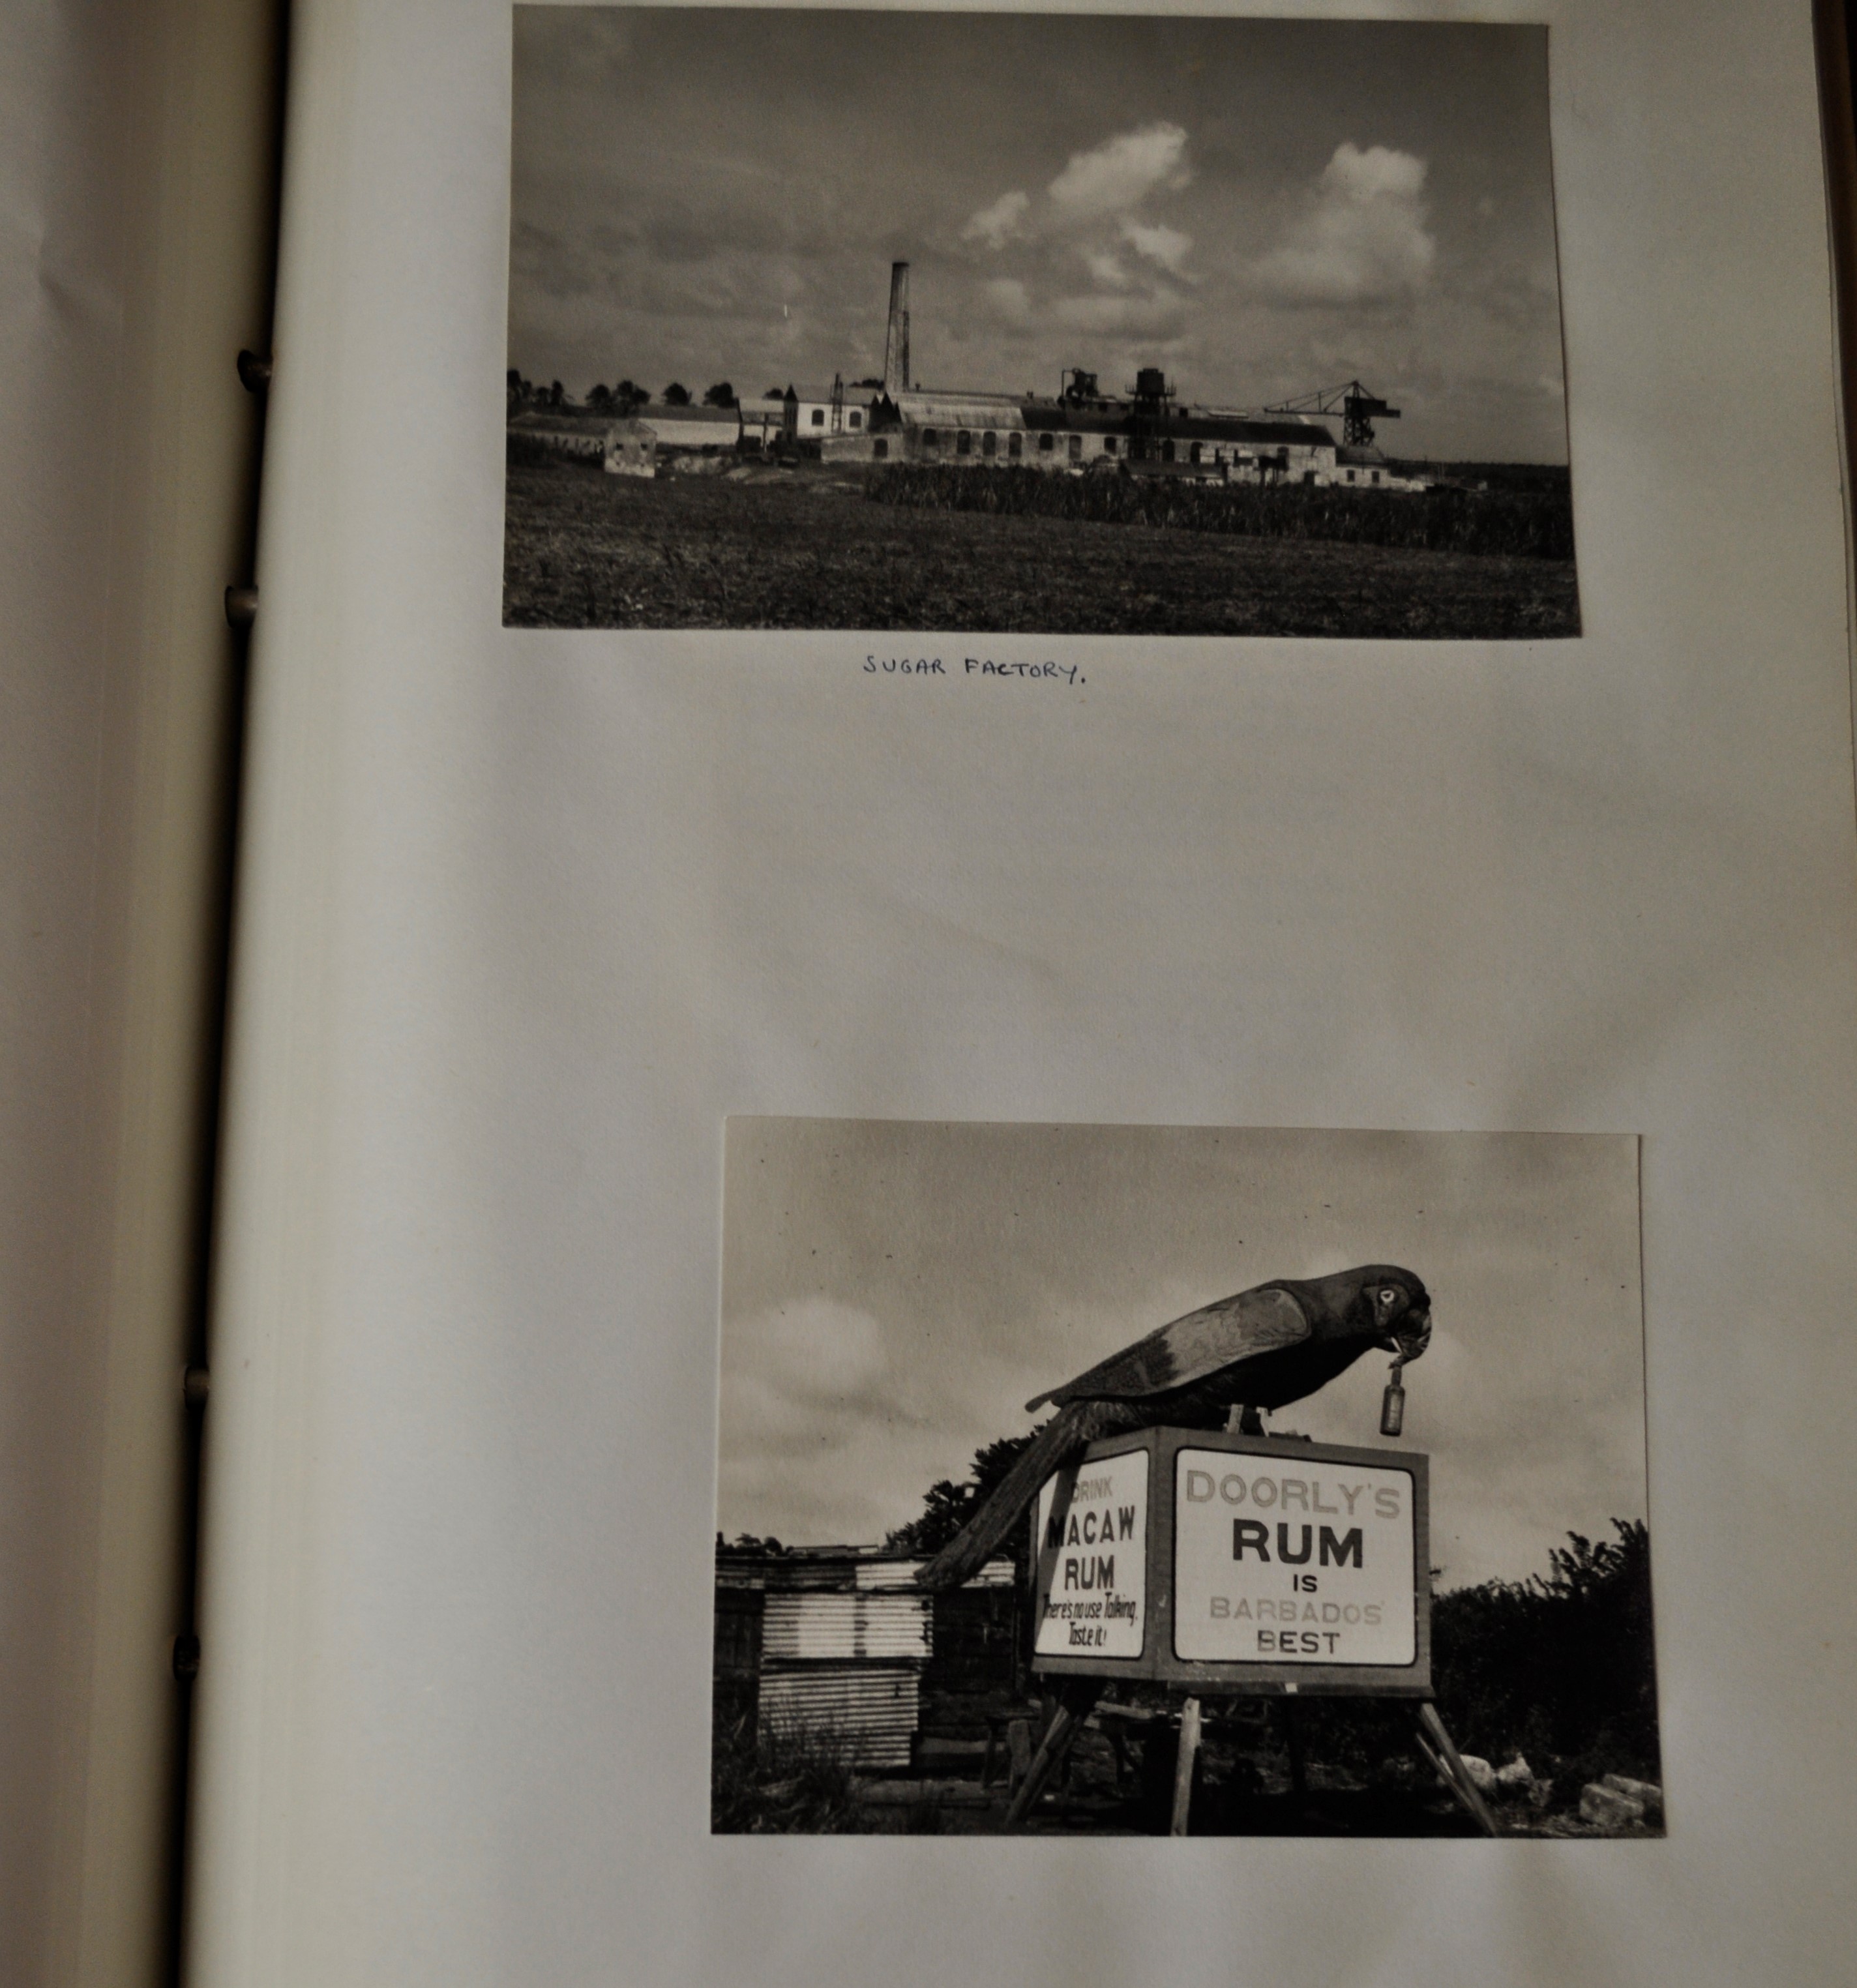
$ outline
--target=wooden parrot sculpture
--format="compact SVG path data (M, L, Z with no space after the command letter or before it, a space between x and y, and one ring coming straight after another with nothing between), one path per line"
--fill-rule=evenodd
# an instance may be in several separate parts
M1312 1395L1374 1348L1394 1353L1400 1367L1422 1356L1431 1336L1430 1295L1412 1271L1377 1263L1313 1280L1274 1280L1171 1321L1027 1405L1029 1412L1050 1403L1058 1410L966 1527L917 1573L918 1584L932 1591L958 1586L975 1575L1013 1527L1048 1477L1100 1439L1156 1425L1221 1429L1236 1407L1246 1432L1263 1433L1258 1411L1275 1409Z

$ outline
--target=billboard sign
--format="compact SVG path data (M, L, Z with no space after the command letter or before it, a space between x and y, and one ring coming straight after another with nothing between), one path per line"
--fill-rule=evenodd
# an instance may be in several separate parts
M1150 1453L1144 1448L1120 1454L1095 1456L1048 1479L1037 1500L1038 1604L1033 1629L1036 1655L1090 1655L1116 1662L1140 1659L1145 1641Z
M1409 1468L1334 1465L1290 1456L1265 1459L1183 1447L1175 1453L1174 1643L1181 1658L1206 1662L1253 1660L1406 1668L1417 1653L1413 1476Z
M1093 1445L1081 1462L1048 1479L1036 1503L1035 1671L1125 1675L1217 1689L1422 1696L1430 1694L1428 1459L1395 1448L1365 1449L1161 1428Z

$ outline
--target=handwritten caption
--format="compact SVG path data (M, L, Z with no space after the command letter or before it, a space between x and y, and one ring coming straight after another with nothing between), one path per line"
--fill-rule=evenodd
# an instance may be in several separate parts
M863 665L864 673L940 678L974 677L1059 682L1077 687L1087 682L1079 666L1063 664L1054 661L1004 661L969 657L945 659L940 658L881 657L868 654Z

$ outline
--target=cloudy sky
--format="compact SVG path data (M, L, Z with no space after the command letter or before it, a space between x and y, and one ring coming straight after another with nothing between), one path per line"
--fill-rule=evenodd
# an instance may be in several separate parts
M1054 391L1063 367L1082 365L1119 388L1142 363L1160 364L1189 401L1255 407L1358 376L1405 411L1382 436L1396 454L1564 462L1565 428L1548 122L1546 30L1493 25L519 5L516 20L509 364L577 394L625 376L656 392L674 377L696 390L726 377L742 391L881 374L890 262L912 263L913 372L931 387Z
M1541 1570L1569 1530L1609 1539L1611 1520L1646 1516L1636 1144L1630 1138L964 1125L749 1117L729 1122L726 1153L718 1525L801 1544L872 1541L916 1513L931 1482L965 1476L976 1446L1034 1425L1022 1404L1172 1317L1274 1277L1316 1276L1364 1262L1393 1262L1418 1273L1434 1297L1432 1344L1407 1373L1406 1442L1433 1458L1432 1558L1446 1587ZM1372 1354L1317 1395L1279 1412L1272 1425L1332 1442L1374 1444L1389 1359Z

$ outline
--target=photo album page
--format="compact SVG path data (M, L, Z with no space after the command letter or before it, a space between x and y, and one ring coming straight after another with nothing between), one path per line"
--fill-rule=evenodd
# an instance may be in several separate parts
M194 1986L984 1980L1729 1984L1828 1980L1856 1929L1840 1883L1857 1811L1836 1745L1852 1685L1848 1314L1857 1241L1857 831L1840 411L1811 8L1733 0L1498 0L1483 8L921 8L306 0L294 10L277 340L263 493L205 1502L188 1960Z

